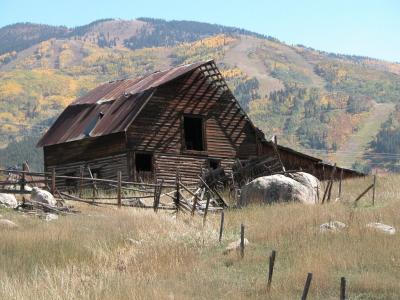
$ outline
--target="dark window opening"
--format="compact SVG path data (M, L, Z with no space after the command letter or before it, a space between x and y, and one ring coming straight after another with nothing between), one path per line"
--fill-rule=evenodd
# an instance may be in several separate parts
M209 168L214 170L219 168L221 165L221 161L217 159L210 159L208 160L209 166Z
M203 125L203 119L199 117L189 117L185 116L184 119L184 135L185 149L188 150L192 150L203 151L204 149Z
M101 169L99 168L95 169L92 169L91 171L93 178L101 178Z
M139 172L151 172L152 170L152 164L153 158L152 154L136 153L135 157L135 161L136 171Z
M75 179L70 178L66 178L65 181L65 185L68 187L76 187L77 185L77 180ZM70 172L72 173L66 173L65 176L76 177L76 173L74 172Z

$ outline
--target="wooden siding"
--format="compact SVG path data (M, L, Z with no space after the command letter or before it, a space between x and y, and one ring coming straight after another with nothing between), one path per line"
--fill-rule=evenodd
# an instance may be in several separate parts
M202 169L208 168L208 157L196 157L184 155L179 155L155 154L155 166L157 177L157 179L163 179L164 182L173 183L175 179L176 172L179 170L183 183L192 184L196 184L200 182L198 177L201 173ZM213 157L213 159L218 159L221 161L221 165L225 170L228 174L232 171L232 165L234 161L233 159L228 159Z
M287 171L288 170L303 170L309 172L313 172L315 168L314 169L314 164L319 161L318 160L314 160L288 151L279 150L279 154L284 165ZM272 146L273 145L265 144L263 146L263 154L274 156L275 154L274 150Z
M71 162L91 160L114 155L126 152L125 134L114 134L97 138L91 138L49 146L44 146L44 153L45 167L53 165L63 164Z
M127 154L119 154L102 158L87 160L81 160L73 162L60 164L48 165L46 171L50 171L54 167L57 175L80 176L80 168L83 167L84 169L84 177L90 177L87 166L89 166L92 171L96 170L100 172L100 178L104 179L108 179L117 180L117 174L120 170L122 174L122 180L126 181L129 180ZM65 179L56 179L56 186L61 190L66 190L72 187L68 187Z
M287 170L301 170L308 173L312 174L321 180L329 180L333 170L333 166L322 162L321 160L314 158L314 159L287 149L280 149L279 154L284 165ZM339 179L341 171L343 170L343 179L345 179L363 176L363 175L355 171L338 167L334 175L334 179ZM268 144L263 144L262 153L265 154L274 155L274 151L272 145Z
M196 71L179 80L170 83L159 89L141 112L135 121L129 128L127 132L128 147L133 150L168 154L183 155L187 156L191 154L193 158L201 156L208 157L232 158L237 157L246 158L257 154L257 146L255 132L230 93L214 86L200 71ZM198 115L203 116L205 121L205 130L206 150L201 152L185 151L182 144L182 118L183 114Z

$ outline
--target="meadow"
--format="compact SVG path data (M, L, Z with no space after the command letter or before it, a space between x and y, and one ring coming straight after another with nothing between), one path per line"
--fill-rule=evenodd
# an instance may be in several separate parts
M95 207L71 202L81 213L74 215L62 216L57 220L46 222L38 218L6 209L0 209L0 215L19 224L17 229L0 229L0 299L245 299L300 299L308 272L313 273L308 299L339 299L340 276L346 277L348 299L398 299L400 294L400 234L389 235L366 228L368 222L381 222L400 229L400 189L397 185L400 179L398 175L378 176L375 206L371 204L371 191L354 207L353 201L372 181L371 177L344 181L341 200L312 206L295 203L268 205L255 205L239 209L229 209L225 211L225 227L222 242L218 241L220 214L209 214L204 228L201 216L192 217L182 213L175 215L170 212L128 208ZM225 247L231 242L239 239L240 224L245 224L245 236L249 241L243 260L235 250L223 255ZM335 220L343 222L348 226L339 232L320 232L320 224ZM275 266L271 289L267 292L268 258L272 250L277 250ZM337 197L338 187L336 183L333 188L333 200Z

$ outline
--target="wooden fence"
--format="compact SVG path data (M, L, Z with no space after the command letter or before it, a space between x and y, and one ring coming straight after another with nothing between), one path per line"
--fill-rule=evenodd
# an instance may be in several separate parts
M63 201L68 200L81 202L96 205L115 205L119 207L125 206L147 208L151 208L156 212L160 209L182 211L190 213L193 215L195 211L204 213L205 218L208 211L220 210L228 205L216 190L210 188L203 179L199 176L199 184L195 186L184 185L181 180L178 172L175 184L166 184L161 180L157 180L153 183L145 182L141 182L123 181L120 170L116 175L116 180L91 177L84 177L82 171L80 176L75 176L57 175L54 168L49 172L31 172L25 163L22 170L14 170L0 169L0 174L5 174L8 178L0 181L0 193L26 194L30 194L31 190L28 186L33 187L38 186L46 189L57 198ZM56 179L71 180L77 183L76 186L68 191L57 188L56 183Z

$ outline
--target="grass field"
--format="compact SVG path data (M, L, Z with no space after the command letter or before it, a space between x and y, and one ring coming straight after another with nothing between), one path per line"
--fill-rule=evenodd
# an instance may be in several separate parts
M0 210L2 216L17 223L20 227L10 230L0 229L0 299L245 299L300 299L307 273L312 271L313 277L308 299L339 299L340 276L346 276L348 299L400 299L400 234L388 235L367 229L365 225L370 222L380 222L400 228L400 188L397 186L400 176L378 177L376 205L371 207L371 193L367 194L355 209L351 203L371 182L371 178L345 181L342 201L325 205L306 206L299 204L280 204L268 206L253 206L237 210L228 210L225 214L225 229L222 244L218 243L219 215L210 215L204 229L200 215L194 218L181 214L176 217L167 212L126 208L106 208L75 205L81 210L80 214L62 217L57 220L49 222L4 209ZM245 225L245 235L249 242L243 259L235 252L223 255L226 244L238 240L241 222ZM333 233L321 233L318 225L336 219L349 225L346 231ZM271 291L267 292L268 257L273 249L277 251L276 263Z

